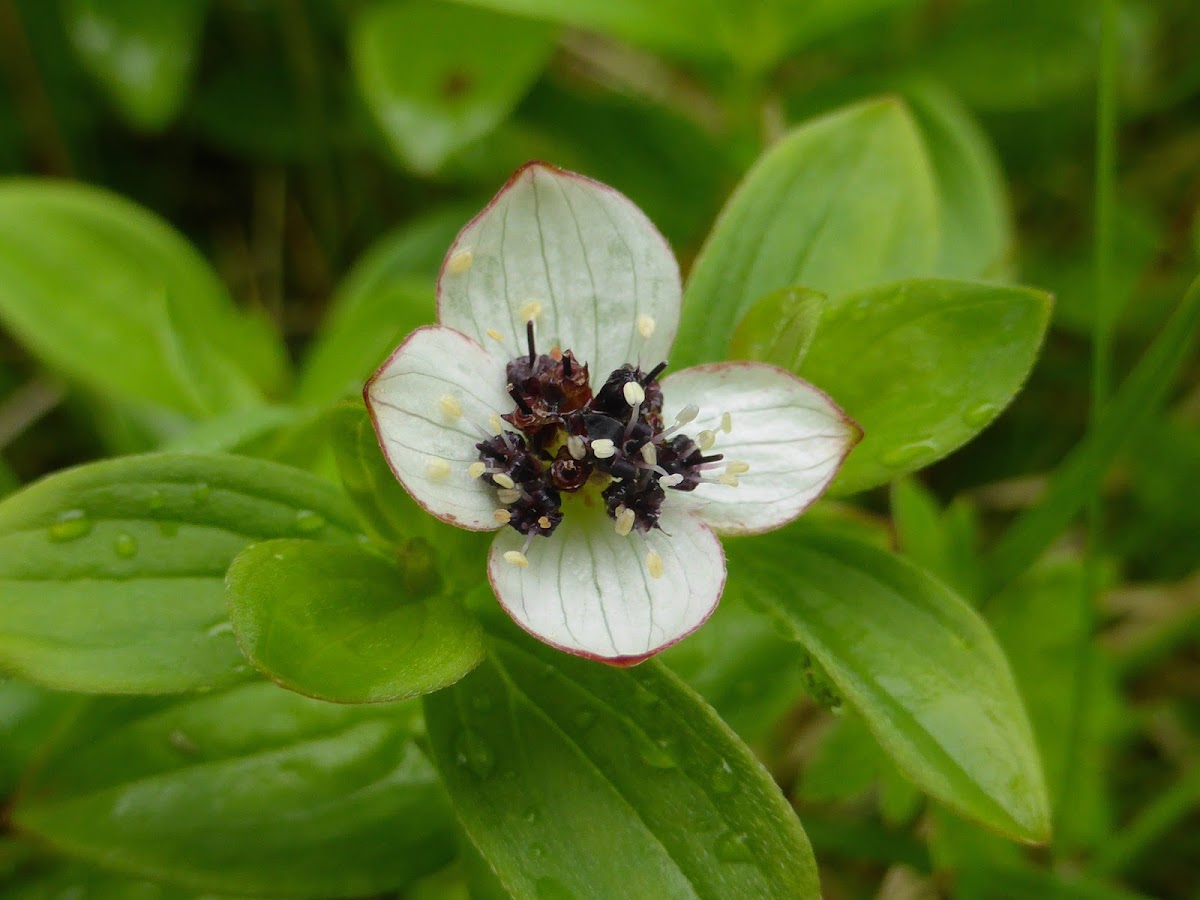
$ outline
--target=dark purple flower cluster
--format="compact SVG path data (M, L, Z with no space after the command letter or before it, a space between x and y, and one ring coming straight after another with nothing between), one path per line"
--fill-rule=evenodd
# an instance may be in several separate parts
M562 493L577 493L592 479L605 483L602 494L607 511L623 534L634 528L644 533L658 524L666 488L692 491L702 479L702 468L721 459L721 454L706 455L692 438L664 427L662 390L657 378L667 365L665 361L648 372L628 363L612 372L594 395L590 387L587 364L580 365L570 350L536 353L532 322L527 329L529 352L507 363L507 390L516 407L501 418L514 427L477 444L486 480L496 487L502 510L497 517L527 536L551 534L562 520Z

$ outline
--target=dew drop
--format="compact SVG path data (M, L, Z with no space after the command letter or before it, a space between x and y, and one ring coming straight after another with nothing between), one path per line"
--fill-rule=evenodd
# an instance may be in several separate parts
M595 711L585 707L578 710L574 713L573 720L577 727L581 729L588 729L596 722L597 716Z
M175 729L169 733L167 739L169 744L176 749L189 754L195 754L199 748L186 733L179 729Z
M179 523L167 521L158 522L158 528L161 535L167 538L173 538L179 533Z
M325 519L319 514L310 510L299 510L295 516L295 527L297 531L303 534L314 534L320 531L325 527L326 523Z
M998 408L995 404L987 403L982 403L970 409L963 414L963 421L969 427L976 428L981 427L989 422L998 413Z
M86 513L80 509L75 509L61 512L49 527L48 536L51 541L59 543L70 542L86 535L92 530L92 523L87 517Z
M537 900L575 900L575 895L559 881L548 877L541 877L534 884Z
M230 621L220 621L206 630L206 635L211 638L215 638L225 634L232 633L232 625Z
M652 768L663 770L675 768L676 762L669 751L670 747L669 742L661 741L657 742L639 734L637 741L639 754L644 762Z
M725 862L753 862L753 855L746 835L733 832L728 832L717 841L714 851L718 859Z
M728 794L733 790L736 784L736 776L728 760L722 759L719 767L714 771L711 781L711 786L714 792L718 794Z
M149 511L154 512L161 510L165 505L165 499L161 491L155 490L149 495L148 502L148 507Z
M649 713L654 712L660 703L659 697L641 685L638 685L635 692L635 700L642 709Z
M201 482L194 486L191 492L192 499L197 503L201 503L208 499L211 493L211 488L207 483Z
M530 855L536 860L540 860L544 858L546 852L544 847L539 844L534 843L529 846Z
M533 824L537 822L539 818L539 814L537 808L531 807L526 809L522 816L524 821L529 824Z
M460 734L455 746L456 754L456 762L467 769L480 778L485 778L492 772L495 762L494 754L491 749L478 734L468 729Z
M117 534L114 540L114 551L120 557L126 559L130 559L137 555L138 547L137 540L130 534L123 532Z
M894 448L882 455L881 460L884 465L897 468L910 464L919 458L927 454L936 453L936 449L932 444L925 442L919 442Z

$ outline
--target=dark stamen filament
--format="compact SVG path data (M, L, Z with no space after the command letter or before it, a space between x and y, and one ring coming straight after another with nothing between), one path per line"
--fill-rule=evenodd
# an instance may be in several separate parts
M527 339L529 351L529 361L531 365L535 362L536 356L534 334L534 326L533 321L531 318L527 323Z

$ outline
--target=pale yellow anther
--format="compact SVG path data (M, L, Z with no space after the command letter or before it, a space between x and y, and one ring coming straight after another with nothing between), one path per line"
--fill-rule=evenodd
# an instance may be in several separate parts
M544 308L542 303L538 300L532 299L520 306L519 312L520 320L524 322L535 320L539 317Z
M635 512L631 509L622 506L618 508L615 518L615 528L616 534L623 537L628 535L632 531L636 518Z
M654 318L646 314L638 315L637 322L637 329L640 335L645 339L649 339L654 334L656 327L656 322Z
M732 419L730 411L722 414L720 427L722 431L726 433L726 434L731 433L732 427Z
M522 568L528 567L529 562L524 553L514 550L504 552L503 557L505 561L514 566Z
M493 475L493 481L499 488L511 490L515 488L515 481L508 475L501 472Z
M447 274L461 274L466 272L471 268L473 261L473 253L469 250L459 250L452 255L447 262L446 267Z
M585 458L586 454L586 445L582 437L577 435L573 435L567 438L567 448L571 457L576 460L581 460Z
M615 443L610 439L598 439L591 442L591 447L592 451L596 458L601 459L612 458L616 452Z
M744 474L750 470L749 464L741 461L732 461L727 464L726 471L728 474L735 475Z
M635 381L630 381L625 384L623 388L623 394L626 401L631 407L640 405L645 400L645 392L641 385Z
M429 477L435 480L442 480L449 476L451 472L451 466L447 460L439 458L435 458L427 460L426 467Z
M499 489L497 492L497 499L503 504L508 505L514 503L520 499L521 495L520 491L511 489Z
M493 514L493 518L496 523L502 525L507 524L511 521L512 515L510 511L506 509L496 509Z
M481 477L486 470L486 466L483 462L479 461L471 464L467 470L470 477L476 479Z
M463 416L463 409L457 398L449 394L445 394L439 400L439 406L444 416L451 419L455 419Z
M488 421L491 432L495 435L501 434L504 429L503 421L499 415L499 414L493 412L489 416Z
M697 437L697 442L702 451L706 451L712 448L716 441L716 433L712 430L701 430Z
M683 482L683 475L678 473L674 474L661 476L658 480L659 485L665 490L674 487Z
M499 343L504 343L504 336L497 330L493 328L488 328L486 331L487 336Z
M694 404L689 404L682 409L675 417L675 423L678 425L686 425L695 419L699 412L699 407Z
M538 525L541 529L546 530L550 529L552 524L549 518L543 515L537 521Z
M652 578L658 579L662 577L664 573L664 565L663 560L659 553L654 549L650 549L646 555L646 562L648 571Z
M657 453L656 448L653 443L647 442L640 449L640 454L645 462L651 466L657 465Z
M739 481L737 475L727 474L721 474L717 480L721 483L730 486L738 487Z

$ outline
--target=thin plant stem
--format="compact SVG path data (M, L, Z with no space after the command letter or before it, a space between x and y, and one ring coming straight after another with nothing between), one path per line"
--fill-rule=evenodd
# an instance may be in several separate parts
M1112 337L1116 308L1112 290L1112 261L1114 246L1114 217L1116 194L1118 44L1117 39L1117 0L1101 0L1101 30L1097 92L1096 165L1094 203L1094 316L1092 324L1089 427L1094 430L1099 424L1111 392ZM1067 726L1066 757L1062 764L1062 782L1056 810L1060 813L1073 809L1078 782L1090 709L1091 660L1097 621L1097 598L1101 588L1100 554L1103 537L1103 501L1099 481L1087 506L1087 530L1080 629L1075 652L1076 662Z

